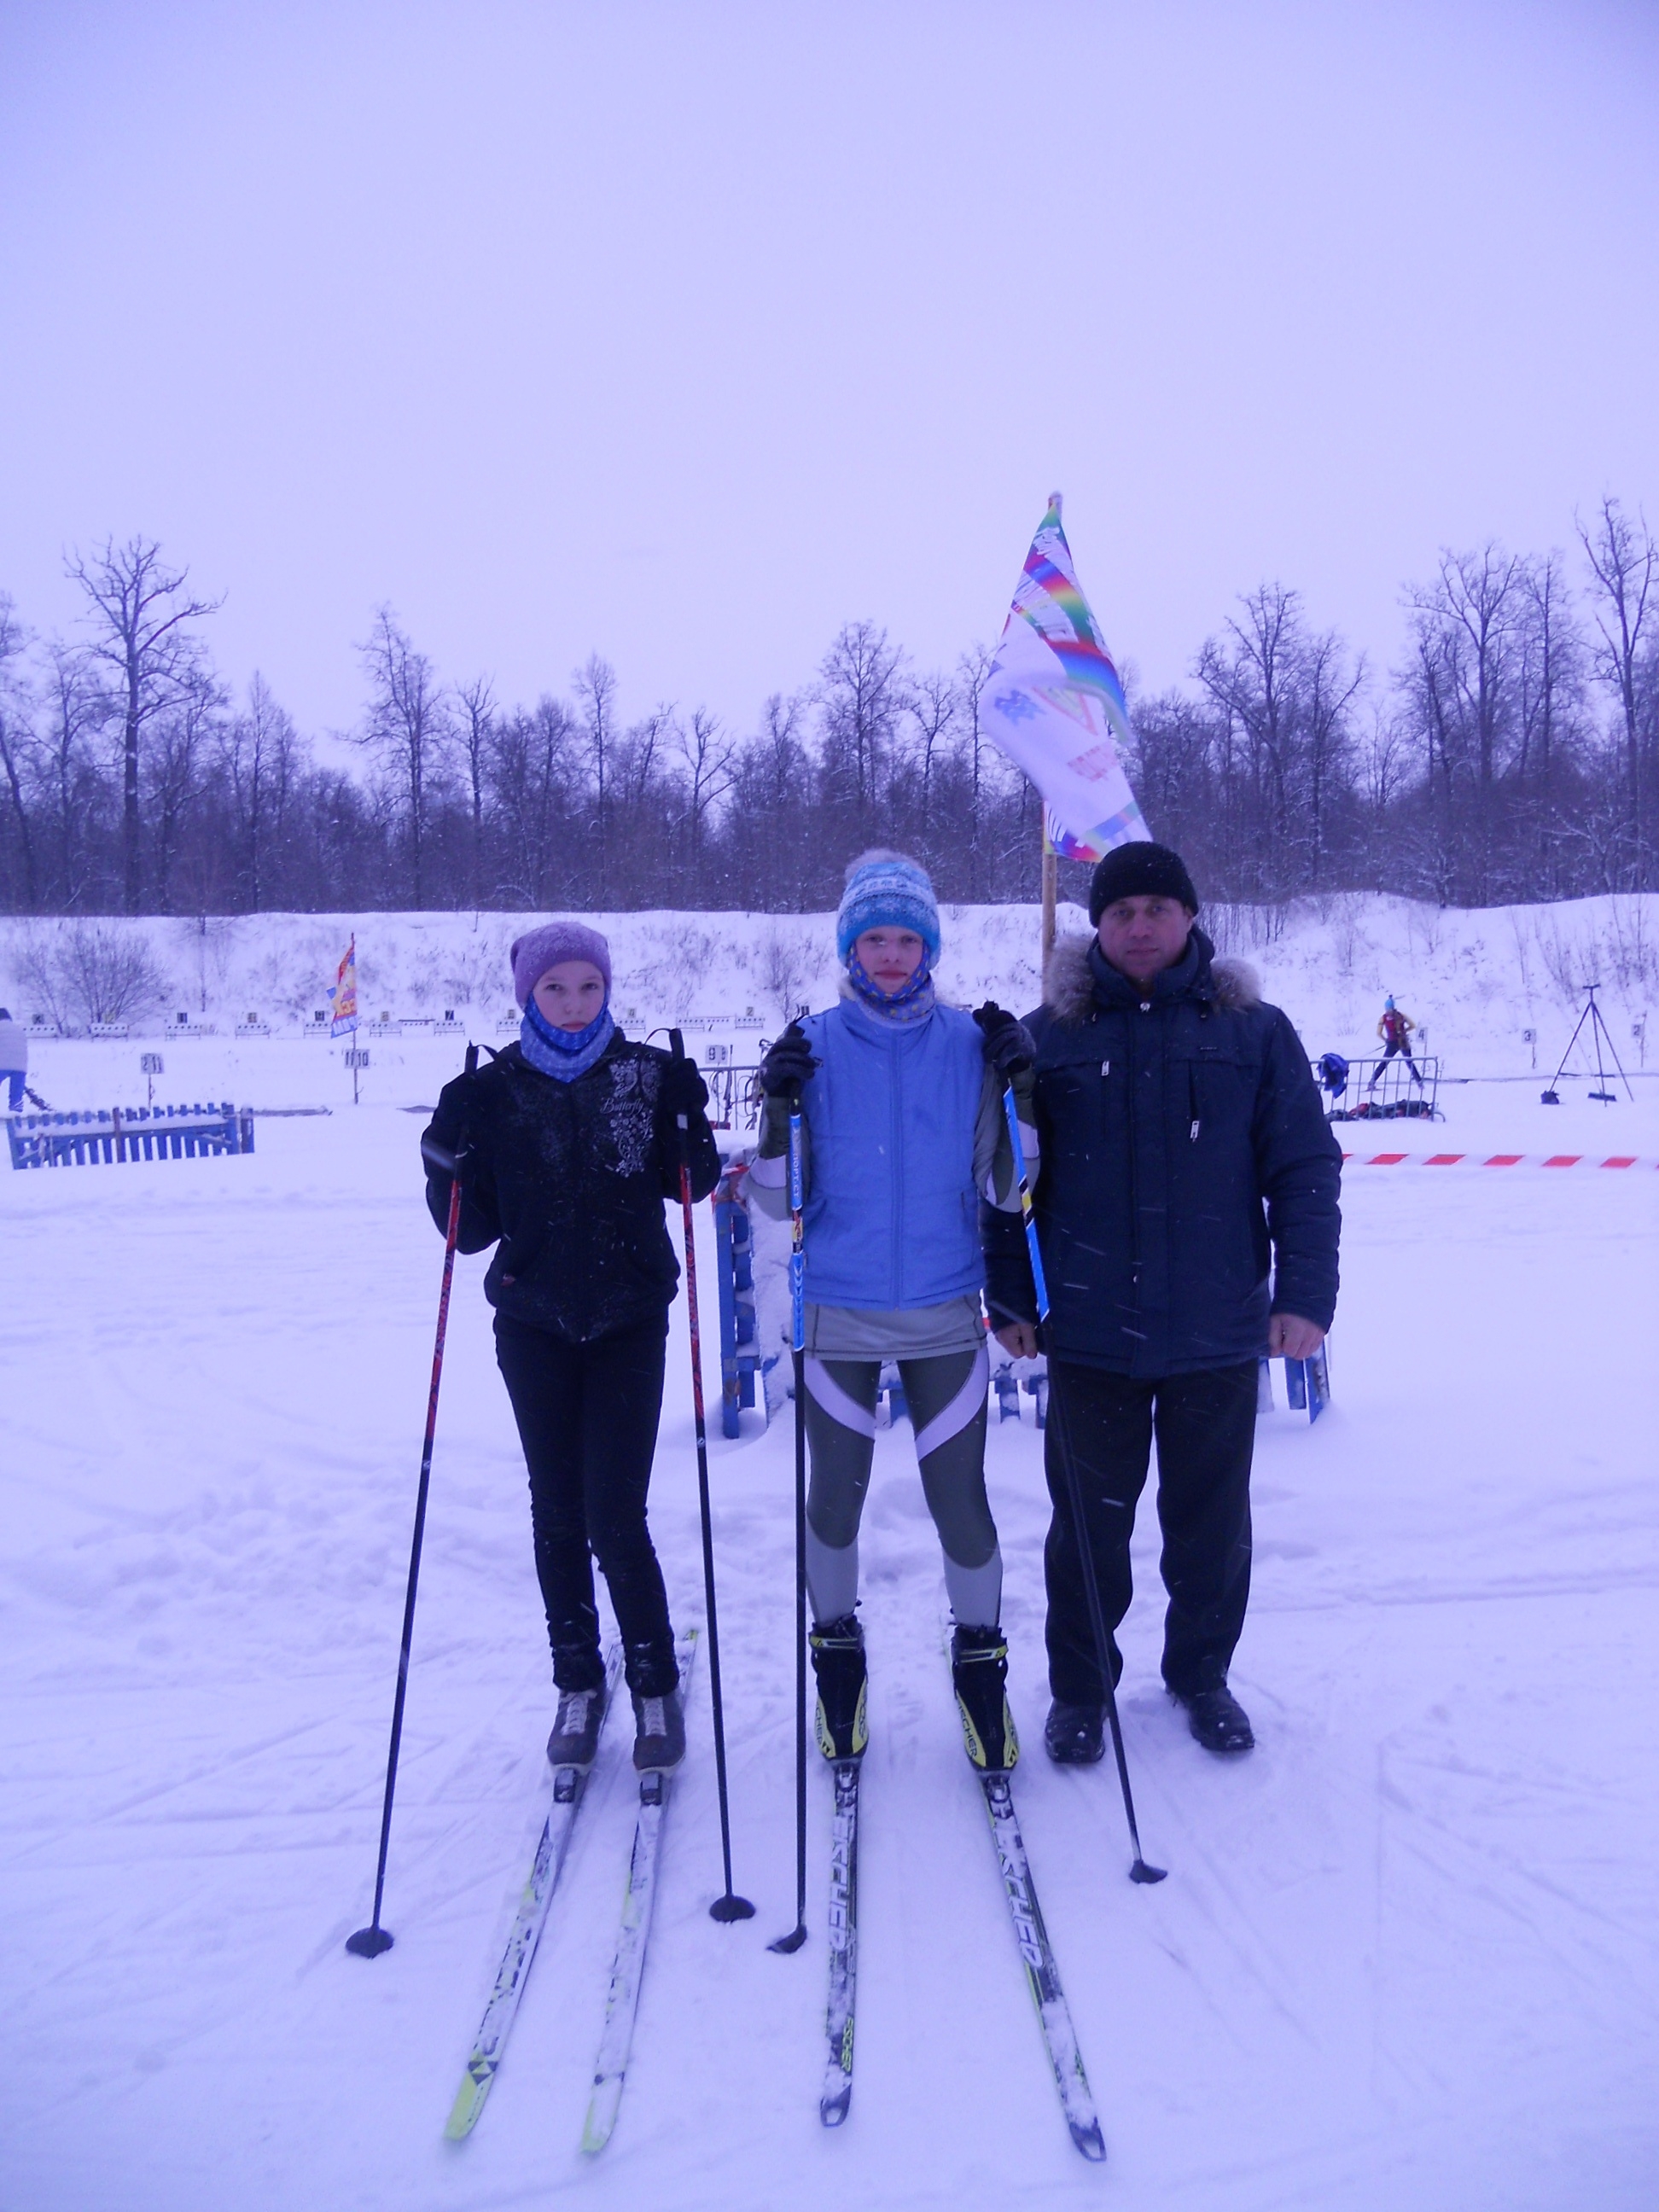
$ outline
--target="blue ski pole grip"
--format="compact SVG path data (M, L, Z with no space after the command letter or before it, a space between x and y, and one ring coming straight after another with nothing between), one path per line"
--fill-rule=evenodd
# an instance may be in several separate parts
M1040 1322L1048 1321L1049 1304L1029 1184L1023 1140L1012 1083L1004 1088L1004 1108L1012 1147L1013 1162L1020 1197L1021 1210Z
M802 1120L799 1098L793 1101L789 1120L788 1164L789 1197L792 1217L792 1245L789 1266L792 1311L792 1350L803 1352L805 1346L804 1247L803 1214L804 1190Z

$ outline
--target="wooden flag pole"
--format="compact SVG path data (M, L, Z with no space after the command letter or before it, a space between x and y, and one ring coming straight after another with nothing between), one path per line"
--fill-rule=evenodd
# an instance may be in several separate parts
M1045 821L1042 836L1042 945L1041 971L1046 975L1047 965L1054 945L1056 931L1057 857L1048 838Z

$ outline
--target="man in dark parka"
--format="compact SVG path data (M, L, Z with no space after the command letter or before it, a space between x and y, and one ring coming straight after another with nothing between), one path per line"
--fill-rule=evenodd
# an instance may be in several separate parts
M1169 848L1138 842L1115 848L1096 868L1089 905L1096 936L1058 945L1045 978L1045 1005L1026 1021L1036 1043L1036 1219L1048 1291L1051 1405L1044 1456L1054 1512L1045 1552L1051 1706L1046 1742L1057 1760L1082 1764L1101 1756L1103 1693L1061 1449L1073 1455L1108 1632L1120 1624L1131 1601L1130 1535L1156 1435L1163 1576L1169 1596L1162 1673L1200 1742L1218 1753L1249 1751L1255 1739L1226 1679L1248 1604L1251 1542L1249 1486L1261 1355L1312 1356L1330 1323L1336 1299L1340 1158L1301 1043L1285 1013L1262 1001L1255 975L1243 963L1219 960L1195 920L1199 901L1184 863ZM986 1211L987 1300L1000 1342L1018 1357L1037 1349L1032 1276L1018 1224Z

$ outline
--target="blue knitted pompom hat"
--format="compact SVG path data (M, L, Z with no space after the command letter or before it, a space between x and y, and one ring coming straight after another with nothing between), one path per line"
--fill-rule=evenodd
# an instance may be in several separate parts
M930 878L920 863L892 850L875 848L849 863L837 919L837 955L845 964L858 936L880 926L911 930L924 939L929 967L937 963L941 945L937 904Z

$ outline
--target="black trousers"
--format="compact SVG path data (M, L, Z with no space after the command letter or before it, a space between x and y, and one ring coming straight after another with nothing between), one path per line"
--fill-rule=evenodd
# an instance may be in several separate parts
M536 1565L545 1608L556 1685L563 1691L597 1688L604 1680L592 1571L595 1558L604 1573L623 1642L627 1682L641 1697L661 1696L677 1685L678 1671L664 1581L647 1525L646 1507L662 1398L666 1333L666 1311L646 1322L583 1345L498 1314L495 1322L496 1353L514 1408L528 1468Z
M1252 1361L1163 1379L1140 1380L1072 1364L1053 1364L1044 1462L1054 1512L1044 1552L1051 1694L1067 1704L1099 1705L1104 1697L1062 1449L1075 1466L1116 1683L1122 1666L1114 1636L1132 1601L1130 1540L1155 1434L1158 1455L1158 1505L1163 1536L1162 1575L1168 1595L1162 1674L1170 1688L1183 1696L1223 1685L1243 1626L1250 1585L1251 1534L1249 1487L1255 1435L1258 1366Z

